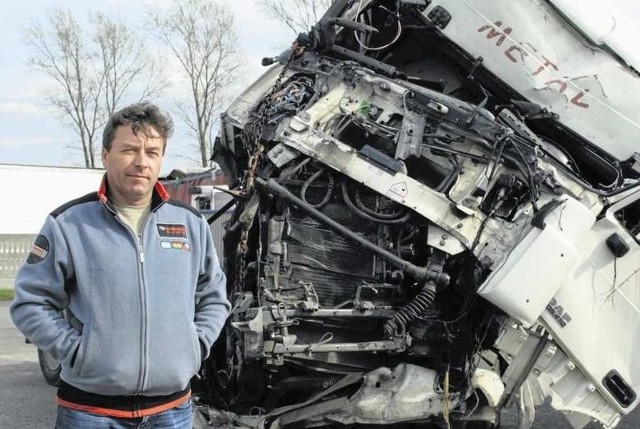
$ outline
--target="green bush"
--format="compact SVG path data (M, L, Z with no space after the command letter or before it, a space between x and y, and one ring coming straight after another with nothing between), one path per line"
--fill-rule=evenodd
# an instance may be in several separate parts
M12 300L14 296L14 290L12 289L4 289L0 288L0 300Z

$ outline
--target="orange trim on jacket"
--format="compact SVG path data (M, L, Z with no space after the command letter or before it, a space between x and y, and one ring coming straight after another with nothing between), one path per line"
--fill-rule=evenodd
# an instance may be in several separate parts
M191 390L184 395L168 403L144 409L136 410L119 410L86 405L78 404L69 401L63 400L58 397L56 399L57 404L67 408L105 416L120 418L135 418L153 415L166 411L175 407L190 399L191 395Z

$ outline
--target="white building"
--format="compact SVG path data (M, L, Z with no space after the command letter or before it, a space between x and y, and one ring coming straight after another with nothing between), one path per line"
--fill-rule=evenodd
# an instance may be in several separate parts
M13 288L13 280L16 272L30 251L34 239L49 213L67 201L97 190L105 170L97 169L0 164L0 288Z

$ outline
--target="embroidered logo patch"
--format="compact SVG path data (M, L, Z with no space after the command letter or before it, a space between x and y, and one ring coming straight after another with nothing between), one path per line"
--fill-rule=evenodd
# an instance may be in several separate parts
M179 224L157 224L157 230L160 237L173 238L187 238L187 230L185 225Z
M40 235L36 238L30 253L27 258L26 262L29 264L35 264L40 262L44 260L48 254L50 249L50 245L48 239L44 235Z

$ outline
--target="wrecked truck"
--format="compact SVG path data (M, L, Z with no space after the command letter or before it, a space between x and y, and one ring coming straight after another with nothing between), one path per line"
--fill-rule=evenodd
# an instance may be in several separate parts
M276 62L222 114L221 132L215 147L215 160L224 170L237 197L236 209L226 227L224 262L233 307L228 324L195 384L198 425L235 428L387 427L496 428L505 427L505 409L515 410L515 426L529 428L537 406L546 399L578 429L593 421L611 429L639 403L640 370L640 55L628 46L636 29L611 12L564 0L503 2L484 0L336 0L310 32L300 35L289 51L263 62Z

